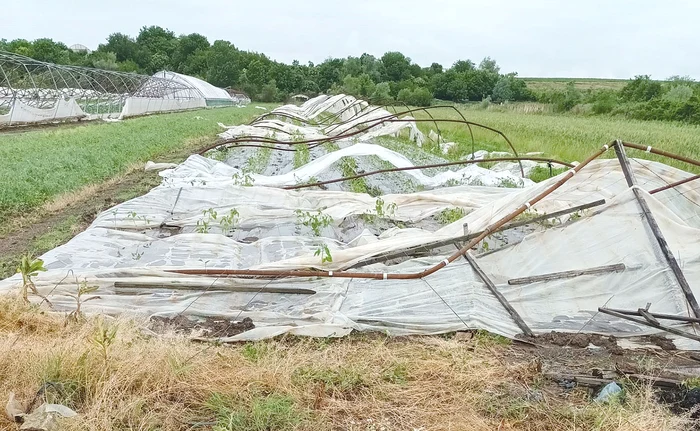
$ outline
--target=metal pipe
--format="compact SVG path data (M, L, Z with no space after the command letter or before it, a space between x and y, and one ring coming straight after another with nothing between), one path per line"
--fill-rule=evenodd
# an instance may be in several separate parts
M650 194L654 194L668 189L674 188L678 186L695 180L700 178L700 174L685 178L687 179L685 179L674 182L662 187L657 188L650 191L649 192Z
M633 143L625 142L621 142L622 145L626 147L644 151L650 153L667 157L700 167L700 161L689 158L665 151L654 148L650 146L645 146Z

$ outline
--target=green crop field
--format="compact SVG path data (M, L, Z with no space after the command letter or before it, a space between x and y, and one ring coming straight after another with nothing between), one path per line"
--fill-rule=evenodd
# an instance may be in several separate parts
M524 77L522 78L526 83L528 88L534 91L555 90L560 90L564 88L568 82L574 82L575 87L580 90L601 90L606 89L615 90L619 90L629 81L624 79L583 78L530 78Z
M230 107L142 117L115 123L88 123L77 126L64 125L22 132L0 132L0 224L11 215L29 211L62 194L75 191L87 185L101 182L123 173L136 163L144 163L187 145L193 145L196 139L206 139L213 142L216 134L222 130L216 123L235 124L246 122L263 112L251 106L243 108Z
M501 131L509 138L519 152L543 152L547 156L565 161L581 161L601 146L615 139L658 147L671 152L700 159L700 126L689 125L677 123L627 120L610 117L590 117L555 114L530 114L513 111L499 112L471 107L465 108L461 107L461 111L467 120L486 125ZM467 127L457 123L439 125L445 139L460 143L457 149L449 154L450 158L458 159L463 158L471 152L471 139ZM496 151L510 151L506 142L495 133L474 128L475 148ZM697 167L644 153L643 157L661 161L692 172L699 172ZM456 119L462 118L453 110L445 107L430 111L435 118ZM435 127L429 122L423 122L420 127L425 131ZM426 114L418 112L415 117L428 118ZM630 155L634 157L640 155L631 150ZM614 157L610 152L606 157Z

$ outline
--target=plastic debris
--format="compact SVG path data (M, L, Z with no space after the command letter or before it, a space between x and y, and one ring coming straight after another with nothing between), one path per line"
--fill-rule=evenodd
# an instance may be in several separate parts
M604 403L609 402L613 398L617 396L623 389L615 382L611 382L604 387L595 399L594 401L600 403Z
M30 414L24 416L22 425L20 428L21 431L53 431L59 429L57 420L59 417L68 418L77 416L77 413L68 407L58 404L43 404Z

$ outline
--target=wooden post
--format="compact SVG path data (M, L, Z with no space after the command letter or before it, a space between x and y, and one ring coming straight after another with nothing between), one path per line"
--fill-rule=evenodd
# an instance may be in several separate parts
M525 335L532 337L534 334L515 309L510 304L507 300L497 289L495 285L488 277L478 265L475 259L467 251L462 255L469 263L473 269L486 285L488 288L510 315L514 322L518 325Z
M644 197L636 185L636 181L628 159L621 141L617 140L614 145L616 153L626 180L629 187L631 187L644 216L662 252L685 296L695 316L700 318L700 307L683 273L648 206Z
M635 317L614 311L605 308L599 307L598 310L599 312L623 319L631 321L637 323L641 325L649 326L655 328L677 335L697 341L700 341L700 336L684 331L679 330L675 328L664 326L659 324L655 324L650 321L644 319L640 319Z
M613 264L615 265L610 265L578 270L574 270L544 274L526 277L511 279L507 280L509 285L520 285L533 283L543 281L547 281L561 279L578 277L584 275L595 275L614 272L623 272L626 268L624 264Z

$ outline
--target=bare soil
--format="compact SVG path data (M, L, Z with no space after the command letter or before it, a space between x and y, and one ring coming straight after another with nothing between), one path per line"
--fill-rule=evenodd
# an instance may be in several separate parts
M175 332L173 333L184 335L195 335L210 338L223 338L233 336L255 328L252 320L247 317L240 321L236 321L223 318L211 317L200 318L189 316L177 315L173 317L152 316L149 323L149 328L155 332L161 334Z

